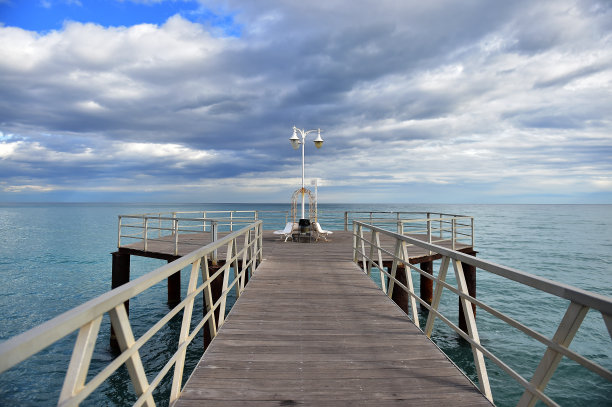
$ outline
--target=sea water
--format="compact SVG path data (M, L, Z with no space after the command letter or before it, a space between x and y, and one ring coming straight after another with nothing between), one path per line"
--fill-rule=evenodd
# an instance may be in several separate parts
M111 281L111 254L117 247L117 215L194 210L289 210L289 204L0 204L0 342L25 331L107 291ZM504 205L320 204L320 213L335 213L335 217L325 217L324 229L343 229L342 211L429 211L466 215L475 217L475 247L480 258L607 296L612 296L612 205ZM76 335L72 334L26 361L0 375L0 405L51 405L56 403ZM552 337L569 303L479 270L477 285L478 298L548 337ZM544 346L478 310L477 321L482 343L528 380L545 350ZM612 405L612 384L564 358L545 392L562 405L575 406ZM610 338L599 312L590 311L570 348L612 370L612 348ZM165 286L161 284L130 300L130 317L137 338L168 310L165 300ZM180 327L180 320L174 319L141 350L146 372L157 372L172 353ZM438 320L432 338L473 381L477 382L470 346ZM126 369L122 368L88 398L82 405L128 405L135 400ZM513 406L521 395L521 389L509 376L487 359L487 365L496 405ZM90 378L116 356L108 346L109 321L104 317L90 370ZM132 256L131 280L164 265L163 261ZM188 350L187 369L191 370L201 356L201 335ZM442 299L442 311L451 315L457 312L457 297L446 292ZM169 382L168 378L154 395L160 399L167 396ZM266 229L281 228L285 221L279 218L277 225L265 225ZM195 315L201 315L201 302L196 302ZM184 287L188 279L184 270L182 281ZM413 274L417 292L419 279ZM451 271L448 282L455 283Z

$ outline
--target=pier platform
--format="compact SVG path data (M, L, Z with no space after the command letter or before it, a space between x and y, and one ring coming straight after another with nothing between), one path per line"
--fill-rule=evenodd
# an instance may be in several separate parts
M212 242L212 235L208 232L203 233L181 233L177 240L173 235L152 239L148 239L146 249L144 242L139 242L123 245L118 249L118 253L171 260L186 255L195 250ZM327 256L338 256L350 261L352 252L353 238L352 231L333 231L327 243L321 239L318 243L313 238L311 243L303 243L289 241L285 242L270 230L263 230L265 253L272 253L276 256L294 256L291 244L295 245L294 249L305 250L305 245L315 245L316 255L323 254ZM411 263L416 264L438 259L442 256L435 253L431 254L421 247L411 245L408 250ZM456 242L455 250L472 255L476 253L471 245ZM382 247L392 253L394 242L383 236L381 242ZM427 235L418 234L409 234L405 235L427 242ZM451 249L451 241L437 243L442 247ZM224 258L225 252L220 248L219 258ZM220 232L218 238L225 236L228 232Z
M358 405L393 406L406 405L443 405L492 406L470 381L408 318L351 259L349 232L334 232L330 242L304 243L281 242L276 235L265 233L264 259L191 376L174 406L325 406Z

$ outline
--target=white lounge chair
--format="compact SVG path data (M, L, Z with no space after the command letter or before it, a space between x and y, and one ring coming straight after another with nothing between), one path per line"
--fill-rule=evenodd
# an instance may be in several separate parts
M323 237L325 241L328 241L327 236L333 233L332 231L324 230L322 228L318 222L315 222L315 230L317 234L316 242L317 240L318 242L319 238Z
M278 230L273 232L274 234L283 235L279 238L283 239L284 236L284 238L285 243L291 236L293 231L297 226L297 224L292 222L288 222L283 230Z

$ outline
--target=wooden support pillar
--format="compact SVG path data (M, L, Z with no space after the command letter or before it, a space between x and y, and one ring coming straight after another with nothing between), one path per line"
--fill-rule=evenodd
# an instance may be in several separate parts
M433 280L427 278L420 274L420 296L422 300L431 305L432 301L433 291ZM433 261L429 261L420 263L420 269L428 273L429 274L433 275ZM422 311L427 309L425 307L421 306Z
M476 298L476 267L462 262L461 264L468 289L469 295ZM461 302L459 297L459 328L463 330L464 332L468 332L467 328L466 319L462 307ZM472 304L472 309L475 316L476 314L476 305Z
M174 307L181 302L181 279L180 270L174 274L168 277L167 282L167 302L170 307ZM172 262L174 260L168 260L168 263Z
M216 279L212 281L210 286L212 295L213 304L219 300L222 294L223 286L223 273L221 273ZM207 322L204 326L204 350L206 350L208 346L213 339ZM221 265L209 265L209 275L213 275L215 273L220 269ZM203 316L208 312L206 304L206 299L203 294ZM219 306L215 311L215 321L219 321Z
M245 269L247 270L244 270L244 284L245 288L248 283L250 278L249 275L249 269ZM254 267L253 265L252 267ZM242 270L242 267L241 268Z
M112 266L111 289L116 288L130 281L130 255L128 254L117 252L112 252ZM120 349L113 329L111 324L110 344L111 348L115 350ZM129 316L129 299L123 303Z
M392 294L392 300L408 315L408 309L409 295L402 287L395 285ZM396 280L402 284L407 287L408 286L406 276L406 269L404 265L398 265L396 272Z

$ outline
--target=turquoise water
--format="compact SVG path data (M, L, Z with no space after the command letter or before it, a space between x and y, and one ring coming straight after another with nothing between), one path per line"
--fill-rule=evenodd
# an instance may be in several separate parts
M109 290L111 274L111 253L116 247L118 214L182 210L288 210L289 204L170 204L166 205L124 204L0 204L0 340L5 340ZM337 214L338 218L325 217L320 221L325 229L340 229L344 226L339 212L344 210L413 211L447 212L475 216L477 256L491 261L612 297L612 205L321 205L319 211ZM50 405L56 402L75 337L72 335L0 376L0 405ZM478 298L544 334L552 336L567 306L567 302L478 271ZM495 321L479 310L477 320L482 342L518 372L529 378L544 351L542 346L515 330ZM612 405L612 385L571 362L563 361L547 389L547 393L562 405L575 406ZM612 370L612 346L601 316L591 310L570 348ZM165 302L165 285L159 285L130 301L130 313L136 336L145 332L168 308ZM83 405L126 405L134 400L126 371L121 370L87 400ZM470 348L437 321L433 339L476 382ZM169 327L155 337L143 352L145 368L150 372L159 369L159 356L170 355L180 321L172 321ZM501 406L514 405L520 396L520 389L509 376L487 361L496 404ZM92 375L115 356L108 347L108 317L103 322L91 369ZM164 261L133 257L131 268L132 279L163 265ZM448 293L443 297L442 308L450 315L456 315L457 299ZM189 366L195 365L201 351L202 338L196 338L188 356ZM284 219L273 225L265 224L267 229L282 228ZM156 396L163 397L167 382ZM182 279L184 286L188 277L184 274ZM193 313L201 315L201 308Z

